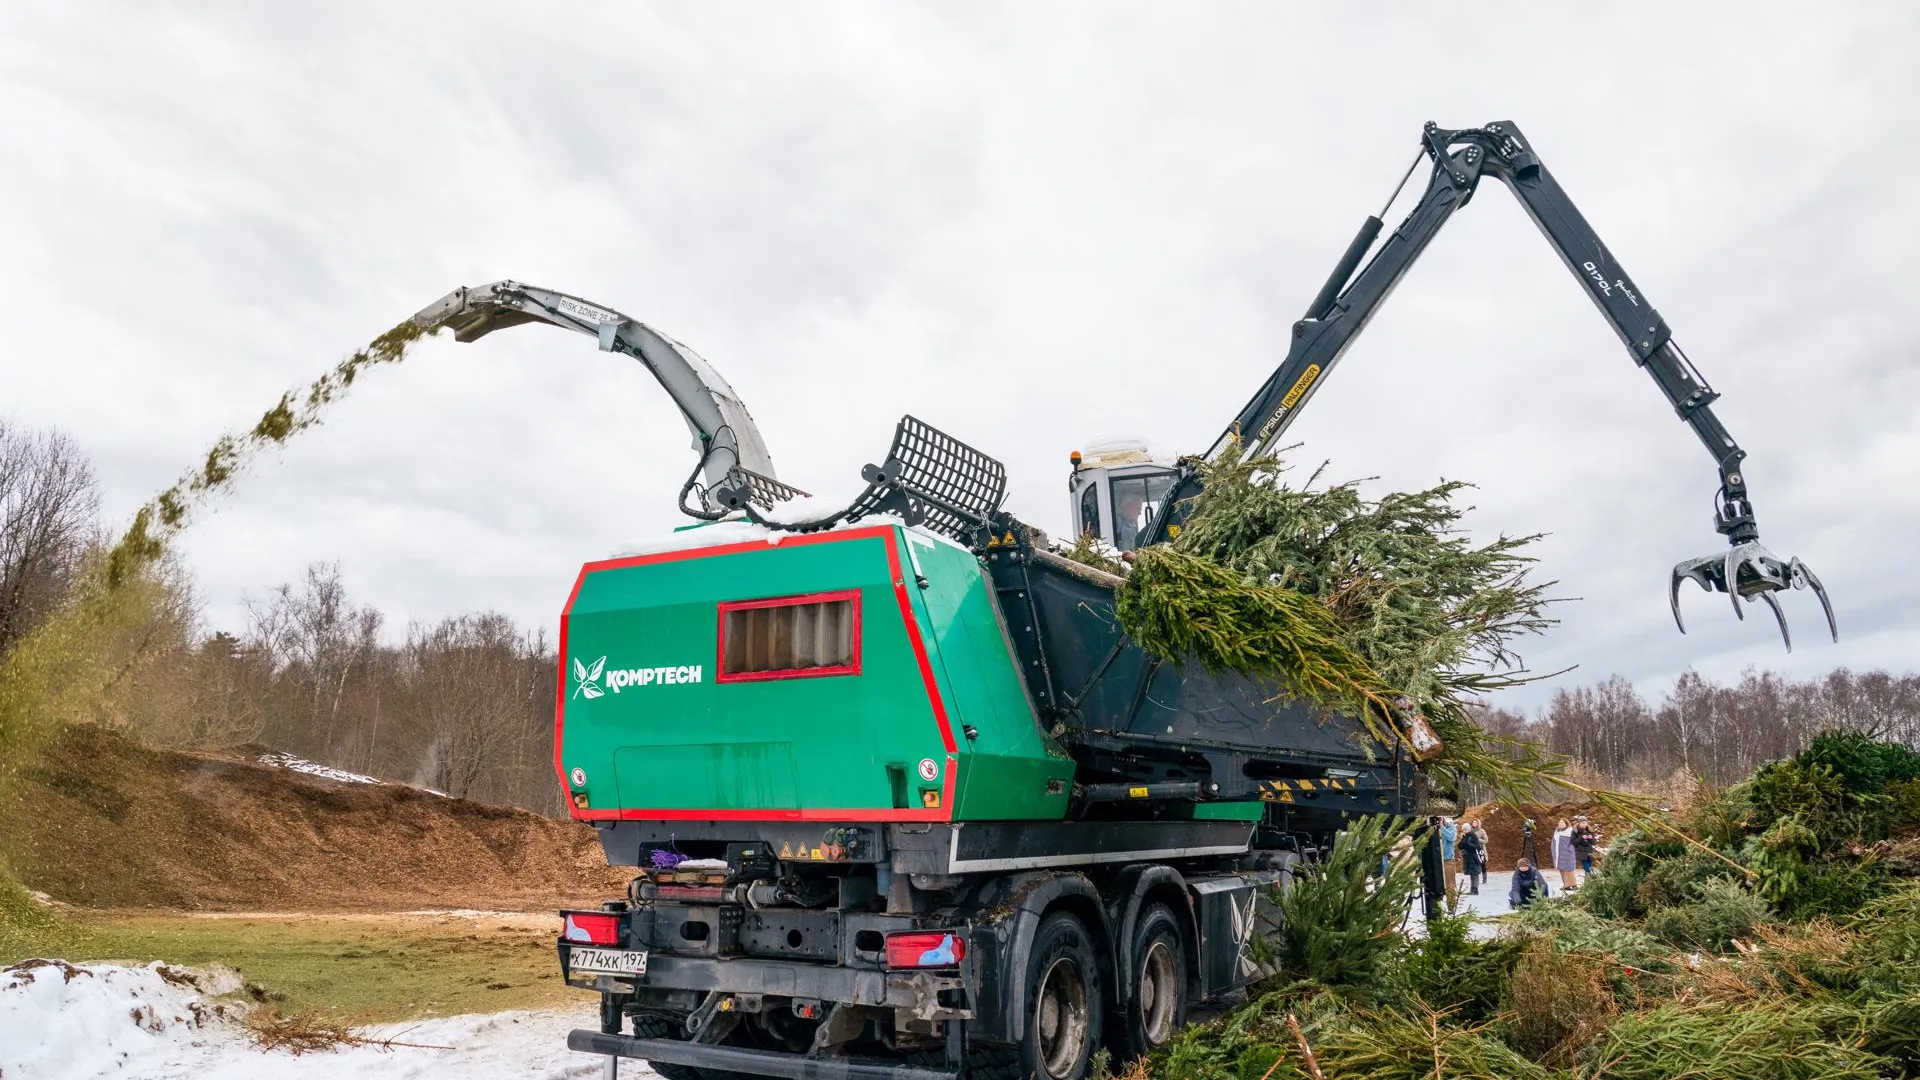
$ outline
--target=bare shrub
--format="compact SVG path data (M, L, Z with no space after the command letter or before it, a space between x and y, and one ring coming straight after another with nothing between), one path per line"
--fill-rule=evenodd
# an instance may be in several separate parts
M1555 951L1545 940L1536 940L1515 966L1508 991L1506 1041L1526 1056L1550 1065L1567 1065L1581 1049L1605 1032L1620 1010L1601 966L1592 960Z
M62 433L25 430L0 420L0 655L40 623L62 602L90 547L96 539L99 498L92 467L76 443Z

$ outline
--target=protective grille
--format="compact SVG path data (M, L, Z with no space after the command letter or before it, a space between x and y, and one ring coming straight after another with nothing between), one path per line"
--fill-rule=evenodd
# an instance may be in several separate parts
M1005 496L1006 478L1004 467L998 461L909 415L901 419L883 472L891 474L926 527L966 543L979 524L998 511ZM876 484L854 506L848 518L856 519L869 513L886 512L889 491Z
M771 478L739 467L730 470L728 487L745 491L749 499L757 505L770 508L782 502L806 495L805 491Z

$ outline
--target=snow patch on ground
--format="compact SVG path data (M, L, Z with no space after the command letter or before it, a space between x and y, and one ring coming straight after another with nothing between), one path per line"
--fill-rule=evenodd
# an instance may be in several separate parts
M144 1075L126 1065L159 1049L191 1047L232 1026L233 1005L213 1000L240 989L241 981L232 971L199 972L157 963L143 966L95 965L78 966L55 960L29 960L0 971L0 1075L7 1078L124 1076Z
M257 759L260 763L342 782L378 785L384 783L377 778L338 769L281 752L273 752L262 755Z
M1457 878L1462 887L1457 896L1457 906L1452 913L1471 917L1474 921L1468 935L1476 939L1490 939L1498 935L1500 920L1513 912L1508 899L1512 876L1512 871L1492 873L1484 880L1479 894L1470 893L1464 888L1465 876ZM1424 936L1424 905L1412 898L1407 927L1409 934ZM1546 903L1558 903L1565 899L1557 874L1550 877L1549 884L1551 894Z
M93 1080L107 1077L146 1080L412 1080L584 1080L601 1075L601 1057L568 1051L565 1037L573 1028L597 1028L597 1010L589 1004L579 1009L507 1012L381 1025L358 1031L370 1043L302 1054L257 1049L241 1023L242 1009L222 997L241 988L241 979L231 971L198 971L164 965L71 964L43 959L0 970L0 1076L8 1080ZM640 1062L621 1062L621 1077L654 1077Z
M260 763L273 767L282 768L340 782L361 784L386 785L392 782L366 775L343 770L304 759L285 752L271 752L259 756L256 760ZM443 798L451 798L446 792L416 784L404 786Z

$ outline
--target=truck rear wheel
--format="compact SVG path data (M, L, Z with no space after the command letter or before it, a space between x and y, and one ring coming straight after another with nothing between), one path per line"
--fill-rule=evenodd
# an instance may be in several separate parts
M1056 912L1043 920L1035 933L1026 971L1028 1009L1025 1035L1021 1047L1023 1075L1038 1080L1081 1080L1100 1041L1103 1006L1099 974L1091 939L1083 924L1070 913Z
M652 1039L685 1039L687 1035L684 1024L668 1017L649 1014L637 1014L632 1017L633 1034L635 1038ZM646 1062L648 1066L666 1080L707 1080L700 1071L691 1066L664 1063Z
M1128 990L1129 1004L1121 1019L1121 1028L1115 1049L1124 1061L1143 1056L1171 1041L1185 1021L1188 965L1182 925L1169 907L1156 903L1142 909L1131 932L1132 970L1121 973Z

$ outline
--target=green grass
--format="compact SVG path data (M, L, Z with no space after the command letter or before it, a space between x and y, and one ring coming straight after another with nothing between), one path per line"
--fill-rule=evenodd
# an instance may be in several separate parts
M219 964L232 967L263 990L267 1001L287 1015L310 1011L355 1024L381 1023L468 1013L591 1004L592 996L561 983L551 930L503 923L500 918L396 915L360 916L211 917L86 912L41 925L67 927L61 941L0 940L0 963L51 952L69 960L163 961L191 967Z
M73 923L34 901L23 887L8 874L4 865L0 865L0 965L28 957L60 955L71 949L84 935Z

